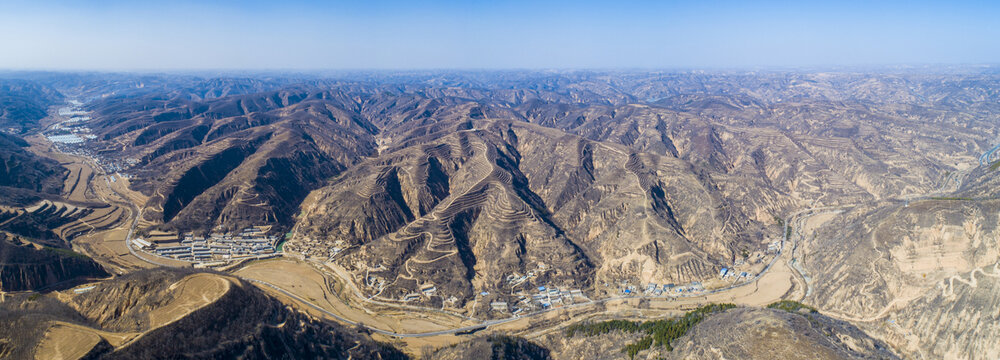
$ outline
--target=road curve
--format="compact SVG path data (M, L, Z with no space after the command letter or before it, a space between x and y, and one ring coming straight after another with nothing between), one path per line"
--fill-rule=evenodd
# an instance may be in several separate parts
M549 308L523 315L501 319L481 321L479 324L444 330L420 333L399 333L373 327L342 317L273 284L259 280L239 277L243 280L271 288L326 315L340 322L356 326L360 326L374 333L397 337L425 337L454 334L485 329L490 326L502 324L526 318L534 317L556 311L560 311L585 306L627 299L668 299L698 297L721 293L752 284L759 279L779 260L789 247L790 240L785 231L779 250L765 268L749 280L726 287L703 292L696 294L686 294L675 296L621 296L609 297L565 306L557 308ZM133 248L131 240L137 228L142 212L140 207L131 202L129 198L119 193L108 183L109 189L130 205L131 209L135 215L125 239L126 247L132 255L141 260L154 265L169 267L178 267L175 265L164 263L142 256ZM785 224L792 224L794 218L805 212L830 209L835 207L820 207L801 210L791 215L786 219ZM333 276L342 277L334 271ZM466 319L470 318L459 315Z

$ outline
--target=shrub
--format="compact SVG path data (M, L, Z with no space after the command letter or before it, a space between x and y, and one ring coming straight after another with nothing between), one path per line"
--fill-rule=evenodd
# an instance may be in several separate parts
M623 320L612 320L596 323L582 323L569 326L566 331L566 336L573 336L579 333L585 336L591 336L604 334L614 331L620 331L632 333L641 331L647 335L634 343L627 345L620 350L633 358L639 352L650 348L654 345L665 347L668 351L672 351L671 341L683 336L688 330L711 314L737 307L733 304L708 304L691 311L679 318L638 322Z
M767 306L768 308L775 309L783 310L789 312L799 312L803 309L807 309L811 313L817 313L818 311L814 308L796 301L790 300L782 300L771 304Z

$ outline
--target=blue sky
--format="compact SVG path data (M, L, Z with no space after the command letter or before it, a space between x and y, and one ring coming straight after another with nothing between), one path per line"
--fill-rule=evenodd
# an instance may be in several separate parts
M24 69L166 70L177 69L328 69L525 68L536 69L613 68L720 68L855 65L1000 63L1000 4L994 2L851 1L823 3L803 1L607 1L299 1L0 1L0 68Z

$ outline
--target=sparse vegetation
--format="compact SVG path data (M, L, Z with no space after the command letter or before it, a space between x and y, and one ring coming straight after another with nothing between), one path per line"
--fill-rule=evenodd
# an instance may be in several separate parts
M579 333L585 336L593 336L618 331L633 333L641 331L648 335L633 343L625 346L620 350L632 358L641 351L649 349L654 345L664 347L669 351L673 350L670 342L682 336L692 327L713 313L724 311L736 307L736 305L726 303L724 304L711 304L702 306L685 314L681 317L672 319L638 322L623 320L612 320L596 323L582 323L569 326L566 331L566 336L572 337Z
M962 201L969 201L974 200L973 198L965 197L931 197L932 200L941 200Z
M579 333L585 336L593 336L605 334L613 331L636 332L640 330L640 323L632 321L622 320L611 320L597 323L580 323L569 326L566 331L566 336L571 337Z
M822 323L813 314L820 314L816 309L812 307L793 300L782 300L768 305L768 308L777 309L804 316L814 328L818 329L828 336L832 336L828 329L824 329ZM803 310L806 310L805 314Z
M17 275L7 275L0 282L0 290L10 291L38 290L54 285L67 286L72 285L66 281L80 277L103 277L108 275L101 266L88 257L68 249L44 246L40 249L34 244L30 243L21 237L0 233L0 265L4 265L5 270Z
M996 171L999 167L1000 169L1000 160L994 162L989 166L989 170L992 171Z
M59 255L67 257L72 257L84 259L90 259L87 256L76 252L70 249L57 248L51 247L45 247L44 249L47 251L52 252Z
M795 313L795 312L799 312L803 309L807 310L811 313L819 313L816 309L812 307L793 300L783 300L776 302L769 305L766 307L773 309L777 309Z
M622 352L628 354L629 357L632 358L641 351L649 349L652 346L654 338L647 336L634 343L626 345L622 350ZM668 350L673 350L668 344L667 346Z

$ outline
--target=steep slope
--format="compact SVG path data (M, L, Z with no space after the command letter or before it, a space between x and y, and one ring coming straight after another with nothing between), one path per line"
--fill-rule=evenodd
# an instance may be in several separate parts
M477 313L488 312L487 301L514 300L510 295L521 289L549 284L612 293L616 288L590 288L595 283L643 282L684 283L709 277L738 256L740 250L764 247L760 234L778 237L781 229L758 222L726 223L727 218L746 218L697 178L681 160L640 153L630 153L622 146L591 141L555 130L522 122L476 121L472 129L444 132L419 138L418 145L406 145L359 164L307 199L297 236L286 249L324 258L335 254L336 263L352 273L360 287L383 300L398 301L405 299ZM477 308L464 308L473 295L483 291L496 294L479 300ZM408 296L434 286L437 295L415 298ZM524 286L508 280L532 273Z
M343 104L328 99L329 94L290 90L243 96L231 96L203 102L182 102L174 108L169 101L166 110L148 110L133 112L140 103L145 108L156 99L137 100L137 104L118 109L122 104L110 103L96 111L95 123L107 141L100 143L108 155L124 160L132 159L135 165L130 171L137 175L132 187L150 196L146 219L164 223L166 228L205 232L218 226L230 230L270 223L287 226L299 203L309 192L365 155L374 152L373 127L342 108ZM110 121L117 116L126 116L125 121ZM111 151L124 145L125 151Z
M833 319L823 315L806 311L789 313L783 310L742 308L733 310L711 317L693 328L689 333L676 341L680 344L666 359L714 359L720 357L748 359L895 359L900 358L883 342L873 338L850 323Z
M26 150L28 143L18 137L0 132L0 205L15 206L26 206L37 201L43 197L49 197L59 194L62 188L62 183L69 171L52 160L40 157Z
M994 263L998 260L1000 245L996 241L998 200L974 201L928 199L902 204L896 204L879 207L860 207L839 216L817 231L804 256L803 268L809 274L825 274L813 277L813 292L809 301L823 308L864 317L879 315L897 300L905 301L922 293L940 279Z
M288 250L327 257L333 248L351 248L337 260L357 277L355 281L382 298L395 301L429 287L436 287L438 294L420 301L461 309L477 291L510 286L501 279L512 273L540 272L538 281L586 284L592 266L587 256L553 220L547 206L532 190L518 165L520 154L496 134L478 130L456 132L365 161L307 200L300 226L303 237L288 244Z
M500 335L478 338L449 347L440 349L428 357L432 360L443 360L480 359L499 360L545 360L552 359L549 350L523 338L504 336Z
M0 291L19 291L44 289L54 285L64 284L68 281L79 278L100 278L108 276L107 272L98 264L89 258L68 250L53 248L38 248L33 245L23 242L19 238L0 232Z
M529 340L515 338L479 338L436 352L432 359L485 358L491 354L516 354L510 358L593 359L864 359L899 359L888 345L847 322L838 320L807 310L738 307L723 311L713 311L681 330L679 324L668 319L648 319L643 322L621 320L583 323L569 326L566 331L554 332ZM661 344L654 339L663 336L670 344ZM520 346L500 346L502 344L516 344ZM678 320L690 317L691 312Z
M32 129L37 128L39 120L47 116L49 107L63 101L63 95L54 89L32 81L8 79L0 79L0 128L3 132L22 133Z
M320 322L294 311L240 280L215 273L180 272L161 269L134 273L125 277L97 284L93 289L81 294L37 297L16 297L4 302L0 311L0 320L5 324L0 334L3 351L13 356L44 358L58 354L68 355L72 353L93 358L137 359L142 358L323 358L406 359L405 355L390 346L374 342L365 334L334 324ZM16 324L29 324L16 333L11 331Z
M944 279L920 297L913 300L904 307L899 307L888 313L885 322L889 326L882 327L885 337L897 343L913 356L948 359L988 359L1000 351L1000 345L995 341L1000 334L997 315L1000 311L1000 271L997 263Z
M1000 260L998 237L1000 201L997 197L998 180L994 171L984 166L970 172L963 187L955 193L901 203L882 204L859 207L839 216L818 230L803 259L803 268L809 274L828 274L824 276L813 276L812 293L806 300L822 308L836 311L846 318L869 322L871 326L885 332L885 336L910 354L947 358L976 358L991 352L992 341L984 340L998 335L997 328L984 321L1000 309L991 294L997 273L994 268ZM890 326L875 326L885 323Z
M508 126L522 156L520 164L529 180L530 186L549 207L557 224L601 265L595 280L606 283L628 282L638 278L641 283L682 283L707 277L737 257L739 249L753 249L762 246L759 236L776 231L758 222L726 224L728 218L748 218L690 170L688 164L675 158L628 151L625 147L591 141L530 125L515 123Z

